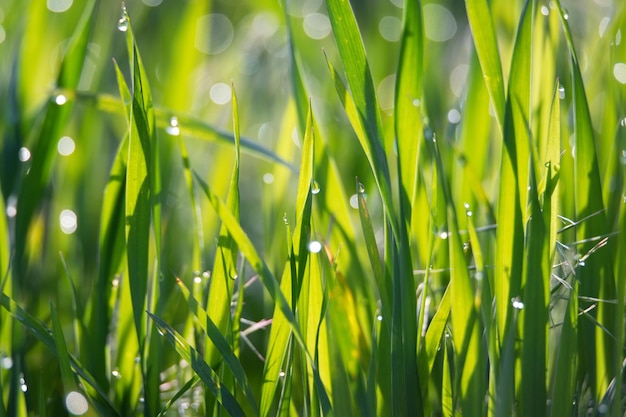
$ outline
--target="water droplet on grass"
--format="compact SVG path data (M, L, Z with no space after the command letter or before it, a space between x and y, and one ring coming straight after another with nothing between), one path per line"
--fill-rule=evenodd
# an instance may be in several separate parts
M125 17L121 17L118 21L117 25L117 29L122 32L126 32L128 29L128 19Z
M563 8L562 7L563 18L566 20L570 19L569 18L569 13L567 9Z
M541 11L542 15L547 16L549 15L549 8L547 6L543 5L541 8Z
M76 391L71 391L66 397L65 404L67 409L70 414L75 415L83 415L88 411L89 407L87 400L84 395Z
M171 135L176 136L180 135L180 130L178 118L176 116L172 116L171 118L170 116L169 124L166 128L166 132Z
M511 300L513 308L520 310L522 310L524 307L524 303L517 297L516 297Z
M75 232L77 228L77 217L76 213L69 209L61 210L60 219L60 226L63 233L67 234L71 234Z
M112 376L116 379L121 379L121 372L120 374L119 370L113 370L111 374L112 374Z
M311 190L312 194L316 195L320 193L321 190L319 184L318 185L317 181L313 180L311 184Z
M315 241L312 241L308 244L308 248L311 253L318 253L320 252L322 248L322 244L318 241L314 240Z
M563 100L564 98L565 100L565 89L563 85L559 85L558 90L559 99Z
M285 225L288 225L289 223L287 213L284 213L283 217L283 221Z
M59 139L57 146L58 153L63 156L68 156L72 154L74 152L75 148L75 144L74 140L70 137L68 136L64 136Z
M448 112L447 117L449 122L453 124L458 124L461 120L461 113L456 109L452 109Z
M53 99L54 103L60 106L61 106L67 103L68 100L66 96L62 94L57 94Z
M364 194L365 192L365 186L361 183L359 182L357 186L357 190L359 194Z
M358 209L358 196L357 194L353 194L350 198L349 202L351 207L354 209Z
M448 233L447 231L443 231L439 233L439 237L444 240L448 238Z
M377 321L382 321L383 319L382 314L381 316L380 314L376 316Z
M620 126L622 127L626 127L626 117L625 117L621 119L620 122Z
M281 370L279 373L279 377L281 378L284 378L286 374L285 372Z
M29 149L25 147L21 147L18 152L18 157L21 162L25 162L29 160L31 157L31 153Z
M421 101L418 99L413 99L412 103L414 107L419 107L421 105Z
M270 173L265 173L262 178L263 178L263 182L268 185L273 183L274 181L274 175Z

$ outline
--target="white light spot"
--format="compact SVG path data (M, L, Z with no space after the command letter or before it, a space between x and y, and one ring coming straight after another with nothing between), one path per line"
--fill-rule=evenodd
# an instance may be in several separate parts
M147 5L147 6L154 7L158 6L164 1L162 0L143 0L143 3Z
M234 29L230 20L224 14L207 14L198 19L196 27L195 48L206 54L218 54L225 51L231 44L234 37Z
M358 209L359 208L358 204L358 196L357 194L353 194L350 198L349 202L350 206L354 209Z
M316 240L312 241L308 244L308 248L311 253L318 253L320 252L322 248L322 244L318 241L314 241Z
M194 277L194 283L198 284L202 283L202 276L198 275Z
M457 30L457 26L455 18L448 9L438 4L432 3L423 5L423 9L425 28L425 34L428 39L437 42L444 42L452 38L455 34Z
M71 138L67 136L63 136L58 142L57 147L58 152L63 156L67 156L72 154L75 150L75 143L72 138Z
M309 13L305 18L303 22L303 27L305 32L310 38L318 40L323 39L329 35L331 31L331 27L329 18L325 15L320 13Z
M178 119L175 115L170 118L169 124L166 128L166 132L170 135L175 136L179 136L180 134L180 129Z
M60 106L63 105L68 101L66 96L60 94L54 97L54 102L58 105Z
M67 395L65 403L67 408L68 412L73 415L83 415L88 411L89 407L87 400L84 395L76 391L72 391Z
M516 297L511 300L513 308L520 310L521 310L524 308L524 304L520 299Z
M61 211L60 218L60 226L62 230L65 234L71 234L75 232L77 228L77 218L76 213L68 209L66 209Z
M73 0L47 0L47 8L51 11L57 13L61 13L66 11L72 6Z
M382 315L377 315L376 317L377 321L382 321L383 319Z
M626 84L626 64L621 62L615 64L613 69L613 73L617 81L621 83L622 84Z
M286 375L284 371L280 371L279 373L279 377L283 378Z
M0 367L2 367L4 369L11 369L13 366L13 361L11 357L7 356L5 358L4 356L0 362Z
M12 195L8 198L6 206L6 213L9 218L12 218L16 216L17 212L17 200L16 196Z
M117 370L113 370L112 372L112 376L116 379L120 379L121 377L121 373Z
M0 25L0 44L3 43L6 38L6 32L2 25Z
M274 175L271 173L265 173L262 178L263 178L263 182L268 185L273 183L274 181Z
M465 87L468 74L469 70L469 65L465 64L462 64L455 67L452 71L450 75L450 87L452 91L457 98L461 96Z
M379 100L379 105L382 111L389 112L394 108L394 95L396 79L396 74L390 74L383 79L379 84L377 89L377 93Z
M379 31L382 37L386 40L390 42L396 42L400 40L402 32L402 21L398 18L394 16L385 16L380 19L379 25Z
M31 157L31 153L29 149L25 147L21 147L18 152L18 157L21 162L25 162L29 160Z
M599 34L601 38L605 36L604 35L609 24L611 19L607 16L605 16L601 21L599 25Z
M443 231L439 233L439 237L444 240L448 238L448 233L445 231Z
M549 14L549 8L547 6L543 5L541 8L541 14L545 16L548 16Z
M231 99L232 94L231 87L224 83L216 83L211 87L210 92L210 97L213 102L219 105L223 105L228 103Z
M461 120L461 116L460 112L456 109L451 109L448 113L447 117L449 122L453 124L458 124Z

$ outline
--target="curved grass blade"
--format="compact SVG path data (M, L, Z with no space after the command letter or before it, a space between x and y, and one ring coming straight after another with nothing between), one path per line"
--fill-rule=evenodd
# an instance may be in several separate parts
M504 124L505 102L505 96L501 63L494 25L487 0L466 0L465 2L468 19L472 33L473 40L480 63L487 88L489 92L499 126L503 129Z
M241 363L236 356L230 342L226 338L224 333L211 318L207 311L200 305L180 279L177 279L177 283L190 310L198 320L198 322L202 329L208 336L212 342L214 347L221 358L231 371L237 383L242 389L249 404L258 416L258 408L246 375ZM216 359L215 364L220 363ZM214 364L213 368L217 367Z
M355 131L367 156L371 169L374 174L387 216L395 236L399 234L397 222L393 209L390 174L385 151L385 147L378 107L378 103L362 39L349 0L327 0L327 9L349 88L349 94L340 78L327 60L337 91ZM353 106L354 110L349 108Z
M0 305L9 312L11 316L27 330L31 332L40 342L56 355L58 355L56 342L49 329L28 313L11 298L4 293L0 295ZM101 415L110 416L119 416L119 414L109 399L107 394L97 383L82 364L72 355L67 352L69 358L70 364L75 373L81 378L85 391L91 398L95 407Z
M569 25L559 1L555 1L570 52L575 129L575 148L574 169L576 218L581 219L593 213L598 213L576 227L576 241L587 241L579 247L580 253L587 254L594 250L595 243L589 239L608 234L603 202L599 168L594 139L594 133L583 81ZM591 316L600 326L595 325L589 321L582 321L579 335L583 350L582 365L591 378L590 383L595 400L600 401L611 380L619 375L613 364L616 351L622 348L615 345L611 335L624 323L617 323L615 306L608 303L599 303L597 308L590 312ZM577 269L577 278L580 282L580 293L585 296L597 299L614 300L616 296L615 280L613 276L612 263L609 250L595 252L585 260L583 267ZM582 309L586 309L590 302L583 302Z
M174 347L178 354L190 364L192 368L213 394L217 400L231 416L240 416L244 417L245 413L231 392L226 389L213 369L205 362L197 351L187 343L185 339L166 323L158 317L148 312L148 316L154 321L160 331L170 344Z
M316 385L319 393L322 412L326 415L332 414L332 408L329 400L318 373L312 356L306 349L306 344L297 321L291 309L290 305L285 298L279 285L266 264L259 255L250 240L237 221L232 215L225 204L221 201L217 195L211 191L206 183L196 175L196 180L214 208L217 214L228 229L230 234L236 242L241 252L255 271L259 274L259 278L267 290L270 296L285 317L293 332L294 337L304 352L307 360L312 368Z
M236 264L238 252L236 243L229 234L227 229L223 224L219 232L217 252L212 271L212 276L207 308L207 312L221 333L232 340L231 305L233 291L234 279L238 276ZM236 93L233 85L232 94L233 128L235 143L235 160L226 203L234 217L239 220L240 201L239 196L240 145L239 124L239 116ZM208 343L205 355L209 364L215 367L220 355L214 345Z
M234 145L235 141L233 133L223 130L193 116L177 113L176 117L179 130L179 136L196 138L208 141ZM66 89L58 89L57 93L62 94L92 103L98 110L117 115L126 115L122 101L117 97L106 94L96 94ZM241 150L256 157L265 159L270 162L276 163L287 168L293 172L297 172L297 168L274 152L264 147L250 138L240 137ZM171 126L172 110L155 106L154 111L157 128L165 129Z
M32 148L32 161L29 172L24 178L19 194L17 205L15 240L15 271L18 277L24 272L22 263L24 258L29 229L33 216L49 182L53 160L55 153L54 145L62 134L62 130L69 119L72 109L72 102L65 96L56 96L45 107L45 113L43 123ZM96 0L90 0L86 4L80 19L69 42L67 50L61 64L57 84L59 88L75 89L78 85L86 54L91 28L91 22L95 15L94 10Z
M419 105L423 98L423 25L420 1L409 1L405 3L403 18L403 31L401 40L400 57L396 78L394 124L397 143L398 162L400 175L401 205L400 203L401 217L410 223L412 208L417 192L418 175L420 154L420 140L423 133L422 118Z

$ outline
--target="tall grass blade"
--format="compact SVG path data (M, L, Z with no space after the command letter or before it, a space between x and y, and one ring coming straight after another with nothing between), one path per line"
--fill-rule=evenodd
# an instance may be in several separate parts
M581 219L593 213L599 213L586 221L579 224L576 229L576 240L581 241L608 233L602 195L602 189L591 118L580 68L569 26L559 1L555 2L559 12L570 54L574 116L575 151L574 164L575 198L576 218ZM615 306L601 301L590 314L593 320L580 322L579 343L581 344L582 360L581 364L590 377L590 383L595 400L599 401L615 374L614 361L615 349L620 349L614 344L613 335L617 327L623 324L615 322L616 314ZM609 252L605 249L594 253L585 260L584 265L577 269L577 278L580 282L580 294L591 298L608 300L615 299L616 293L615 283ZM577 248L583 254L590 253L595 245L593 241L588 241ZM583 301L581 307L584 311L591 303ZM593 324L594 319L598 325Z
M503 129L504 124L505 102L505 95L501 63L494 25L487 0L466 0L465 2L468 19L472 33L472 36L483 74L499 126Z
M245 413L233 395L221 382L215 371L203 360L201 356L185 339L166 323L158 317L150 313L146 313L154 321L169 343L173 346L180 356L188 362L217 400L231 416L245 416Z

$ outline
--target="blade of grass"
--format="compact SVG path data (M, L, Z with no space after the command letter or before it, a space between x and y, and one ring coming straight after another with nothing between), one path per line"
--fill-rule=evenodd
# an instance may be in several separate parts
M578 241L604 235L608 232L606 223L598 163L594 139L594 134L584 85L570 29L559 1L555 1L564 31L570 54L575 128L575 146L574 169L576 217L580 219L592 213L600 212L576 228L576 237ZM599 401L612 379L617 376L613 365L616 346L611 336L622 323L617 323L615 306L607 303L599 303L598 308L591 312L591 316L598 322L599 326L595 326L588 321L582 321L579 335L583 350L582 364L591 378L590 384L596 401ZM609 252L606 250L593 253L577 271L577 277L580 282L580 291L582 295L600 299L615 299L616 293L611 261ZM596 244L590 241L579 247L580 253L587 254ZM585 303L580 307L586 309ZM603 331L602 327L606 328L608 332Z
M72 103L64 96L51 97L51 102L46 104L44 120L31 151L32 161L28 175L24 176L24 181L20 190L17 205L15 241L15 272L19 278L25 272L23 263L30 224L46 188L48 186L55 152L54 145L62 134L62 130L67 122L72 111ZM95 16L94 9L96 0L90 0L86 4L80 19L70 40L60 67L57 83L59 88L75 89L78 85L83 66L90 34L92 21Z
M219 232L217 252L212 271L212 277L208 301L208 314L215 323L220 333L232 340L231 303L233 292L234 279L238 277L236 266L238 252L236 244L228 233L228 229L223 224ZM226 203L235 218L239 220L239 181L240 159L239 145L240 141L239 128L239 116L236 93L233 84L232 95L233 127L235 142L235 160ZM206 350L205 357L211 366L216 366L220 354L214 345L209 344Z
M487 88L496 116L499 125L502 130L504 125L505 101L505 96L502 72L502 68L494 25L487 0L466 0L465 2L468 19L472 33L472 36Z
M197 319L202 329L212 341L213 345L220 357L226 364L231 371L236 381L241 388L253 411L258 415L258 407L255 400L245 372L240 361L237 358L232 347L232 343L226 338L226 334L222 331L212 319L208 313L190 293L190 292L181 280L177 278L177 283L190 310ZM215 364L221 362L216 360ZM211 368L217 367L215 365Z
M240 250L254 270L259 274L259 278L267 290L270 296L287 320L299 345L305 350L306 358L312 365L315 377L315 382L318 387L323 414L329 415L332 411L329 400L326 394L310 354L305 348L306 345L296 319L279 285L264 261L261 258L248 237L239 224L229 211L226 205L213 193L205 182L196 175L196 179L204 193L220 218L227 227L231 235L236 242Z
M410 1L405 4L403 15L403 29L401 42L399 63L396 78L394 124L397 143L398 164L400 175L401 205L401 218L410 223L413 204L416 198L420 153L420 146L423 130L419 104L423 99L422 85L423 81L423 25L421 7L421 1Z
M230 415L235 416L245 416L245 413L231 392L226 389L213 369L204 361L199 353L185 341L185 339L160 318L148 312L148 316L154 321L169 343L173 346L180 356L188 362L196 373L219 402Z

